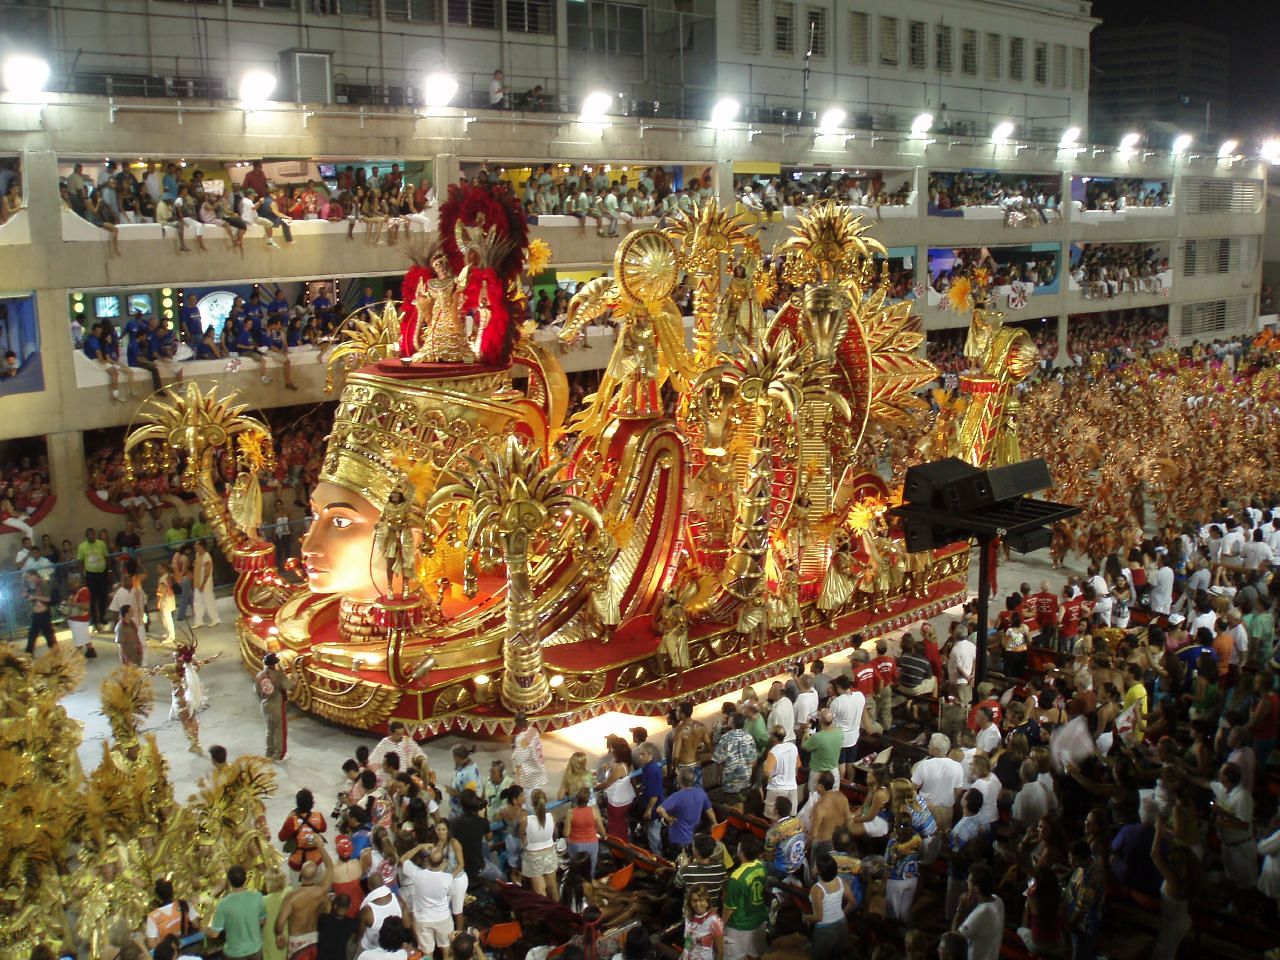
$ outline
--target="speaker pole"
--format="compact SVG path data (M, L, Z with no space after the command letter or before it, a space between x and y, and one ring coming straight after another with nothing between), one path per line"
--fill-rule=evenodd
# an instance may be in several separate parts
M980 534L976 536L979 552L979 581L977 601L978 634L974 673L974 702L976 702L976 685L986 680L988 655L987 642L987 632L989 620L991 557L991 547L996 538L989 534Z

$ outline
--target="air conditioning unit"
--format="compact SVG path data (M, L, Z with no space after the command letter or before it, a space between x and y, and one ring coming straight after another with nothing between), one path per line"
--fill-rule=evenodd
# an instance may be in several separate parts
M283 83L283 98L302 103L329 104L333 102L332 51L324 51L294 48L280 52L281 76Z

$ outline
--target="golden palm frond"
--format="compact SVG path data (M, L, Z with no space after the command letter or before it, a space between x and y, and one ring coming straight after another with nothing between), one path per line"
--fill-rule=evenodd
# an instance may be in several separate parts
M32 668L32 676L37 686L58 700L76 690L85 677L86 669L84 657L70 644L63 644L50 650L35 661Z
M147 440L157 440L175 449L185 449L197 459L205 446L222 447L234 435L246 431L257 431L269 434L267 426L256 418L246 414L248 404L234 402L234 394L218 397L216 384L205 393L196 381L187 380L150 396L139 406L133 422L141 425L130 430L125 442L126 454Z
M387 299L381 313L369 320L366 307L348 316L339 329L341 341L330 354L326 362L325 392L332 392L334 384L333 371L339 364L345 371L367 363L380 361L398 355L400 339L400 315L395 301ZM414 295L417 300L422 298L422 281Z
M728 255L736 245L759 248L744 215L732 214L720 208L718 200L712 198L696 203L692 214L679 210L662 232L668 239L679 246L681 257L687 268L695 271L708 268L722 255Z
M113 738L119 743L136 741L138 728L149 712L152 704L152 691L151 676L140 668L132 665L122 665L111 672L104 680L101 687L102 713L106 716L111 727Z
M561 342L569 342L576 338L583 328L619 305L620 299L620 292L613 278L609 276L603 276L591 280L580 286L570 301L563 326L559 335Z
M791 228L792 236L781 243L776 252L787 257L783 278L794 285L817 281L824 282L835 280L847 284L865 284L874 272L873 256L878 255L887 259L888 253L884 245L866 235L868 227L848 207L831 200L823 200L800 213L799 223Z

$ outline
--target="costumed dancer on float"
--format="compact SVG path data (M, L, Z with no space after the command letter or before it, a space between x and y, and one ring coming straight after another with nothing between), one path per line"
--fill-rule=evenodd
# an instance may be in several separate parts
M267 653L263 659L263 668L254 676L254 686L261 708L266 728L266 757L278 761L284 760L287 749L287 721L286 710L289 693L294 684L279 667L280 657L275 653Z

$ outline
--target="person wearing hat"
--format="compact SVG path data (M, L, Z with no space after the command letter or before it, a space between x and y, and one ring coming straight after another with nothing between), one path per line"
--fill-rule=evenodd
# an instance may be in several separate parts
M335 837L335 850L338 860L331 865L332 891L335 897L344 894L348 897L348 905L344 915L354 920L358 916L364 898L363 881L363 869L359 858L354 856L354 845L351 837L345 834L340 834Z
M254 676L254 685L266 727L266 756L277 761L283 760L287 749L287 724L286 709L288 692L292 689L293 683L279 667L279 656L275 653L267 653L263 659L263 668Z

